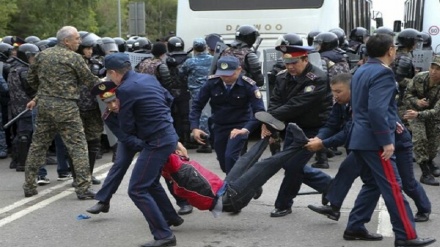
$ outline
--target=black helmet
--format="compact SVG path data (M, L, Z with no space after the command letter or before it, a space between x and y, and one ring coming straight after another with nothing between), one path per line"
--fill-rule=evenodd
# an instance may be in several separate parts
M303 41L301 37L295 33L290 33L279 36L279 37L275 45L275 46L288 45L292 45L303 46Z
M421 33L415 29L409 28L407 28L405 29L397 35L397 43L399 47L401 47L411 49L419 42L422 43L423 41Z
M432 43L432 39L430 34L427 32L422 32L420 33L423 40L423 48L431 48Z
M329 30L329 32L334 33L338 38L338 42L340 47L344 45L346 41L346 36L345 31L341 28L337 27L339 28L334 28Z
M174 36L170 38L169 38L167 42L167 48L169 53L173 52L177 52L185 50L184 49L184 42L180 37Z
M242 43L242 42L248 45L248 46L252 46L260 35L258 31L254 26L248 25L242 25L244 26L240 26L236 32L235 37L235 43Z
M97 40L96 43L94 52L95 52L100 56L104 56L110 53L115 52L119 52L118 47L116 43L113 38L108 37L104 37Z
M118 46L118 48L119 52L123 52L128 51L127 43L124 38L118 37L114 37L116 38L112 38L116 41L115 42Z
M152 43L148 38L144 37L139 37L139 38L135 40L136 41L132 44L132 48L133 52L137 52L140 53L148 51L151 51L152 47Z
M39 52L40 51L38 47L34 44L28 43L26 43L19 46L17 52L17 59L18 59L27 64L29 64L29 58L33 56Z
M357 27L353 29L352 29L350 33L350 40L355 41L362 43L364 43L364 38L369 36L368 30L362 27Z
M34 44L39 48L40 51L42 51L50 47L49 43L52 41L45 39L47 40L41 40Z
M322 52L329 51L334 49L338 47L338 39L337 35L331 32L323 32L314 37L313 45L317 51Z
M208 34L205 38L207 45L211 51L214 51L218 42L224 43L223 39L221 35L216 33L211 33L213 34Z
M28 43L35 44L40 41L40 40L41 39L36 36L29 36L27 37L26 37L24 41L26 42L24 43Z
M0 58L5 60L9 58L14 47L11 45L7 43L0 43Z
M390 28L382 26L378 28L372 33L377 34L386 34L390 35L394 37L395 35L394 31Z
M13 36L6 36L2 38L2 42L10 45L13 45L14 41L14 40Z
M307 36L307 40L308 46L312 46L313 45L314 37L318 35L320 32L321 31L313 30L315 31L310 31Z
M83 31L78 32L80 33L81 41L80 48L83 47L91 47L95 46L96 42L101 38L94 33Z

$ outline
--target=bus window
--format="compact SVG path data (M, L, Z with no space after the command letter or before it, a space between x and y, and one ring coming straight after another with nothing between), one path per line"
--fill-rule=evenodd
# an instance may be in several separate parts
M277 9L299 9L320 8L322 7L324 0L314 0L302 1L282 0L273 1L261 0L244 0L240 1L234 0L224 0L220 1L216 0L188 0L189 2L190 9L194 11L214 11L237 10L254 10Z

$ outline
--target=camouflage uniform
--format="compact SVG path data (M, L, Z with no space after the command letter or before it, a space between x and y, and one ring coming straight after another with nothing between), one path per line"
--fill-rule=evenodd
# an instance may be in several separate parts
M2 100L7 97L6 96L8 93L8 87L2 75L0 75L0 123L2 123L0 127L0 154L1 158L6 158L7 156L7 145L5 132L3 128L3 115L1 110L1 106L5 103L7 104L7 101Z
M440 84L430 85L430 82L429 71L418 73L408 84L404 99L406 108L418 111L418 117L409 121L410 126L412 130L412 135L414 146L414 152L416 157L416 161L421 167L425 164L431 165L430 164L437 154L437 150L440 144L440 131L439 127L440 119ZM428 99L429 107L422 108L417 105L417 100L424 98Z
M197 96L201 88L208 78L209 71L213 58L214 57L206 52L197 54L193 57L186 60L179 70L180 74L188 78L187 80L188 84L188 88L191 94L191 101L193 101ZM209 134L208 120L210 113L204 110L202 113L200 120L200 129Z
M26 163L25 180L23 187L26 193L34 193L36 186L35 180L40 164L44 164L45 158L45 153L56 133L60 134L74 163L74 168L77 176L76 180L78 184L75 191L78 195L86 193L90 186L91 176L88 163L87 148L83 125L80 116L77 102L79 99L79 85L83 84L90 88L99 81L98 77L94 76L80 55L59 44L54 47L41 52L36 56L35 63L30 66L28 78L29 85L37 91L38 114L36 121L36 130L33 136L33 140Z
M399 92L396 97L398 97L396 99L398 107L398 112L399 116L402 120L405 125L408 126L408 121L403 119L403 115L404 115L407 108L405 104L404 103L403 104L405 91L412 78L414 77L415 73L413 64L410 65L411 69L405 69L406 72L407 70L407 75L404 76L397 72L397 66L398 60L402 57L407 57L412 60L412 56L411 53L405 50L398 50L396 54L396 58L392 66L394 73L395 73L397 82L398 82Z

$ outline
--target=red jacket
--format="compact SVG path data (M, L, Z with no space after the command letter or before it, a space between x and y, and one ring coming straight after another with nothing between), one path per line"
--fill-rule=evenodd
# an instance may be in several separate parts
M186 160L175 154L171 154L163 169L162 174L165 178L173 181L173 190L176 195L185 199L193 206L201 210L211 210L213 207L217 197L217 192L224 184L223 180L215 174L194 161Z

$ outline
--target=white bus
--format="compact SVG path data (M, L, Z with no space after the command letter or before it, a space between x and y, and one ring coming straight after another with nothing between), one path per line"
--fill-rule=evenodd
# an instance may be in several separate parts
M432 47L436 54L440 54L440 20L439 16L440 12L440 0L405 0L404 25L405 28L413 28L417 30L427 32L431 35L432 39Z
M176 35L182 38L187 44L191 44L194 39L198 37L203 37L210 33L217 33L223 36L225 43L229 43L234 39L237 28L242 25L253 25L258 29L263 40L260 48L273 48L278 37L282 34L294 32L305 38L311 30L327 31L333 28L340 27L344 29L348 36L351 29L360 26L364 27L368 29L371 27L371 12L372 4L371 0L243 0L239 1L235 0L178 0L177 26Z

